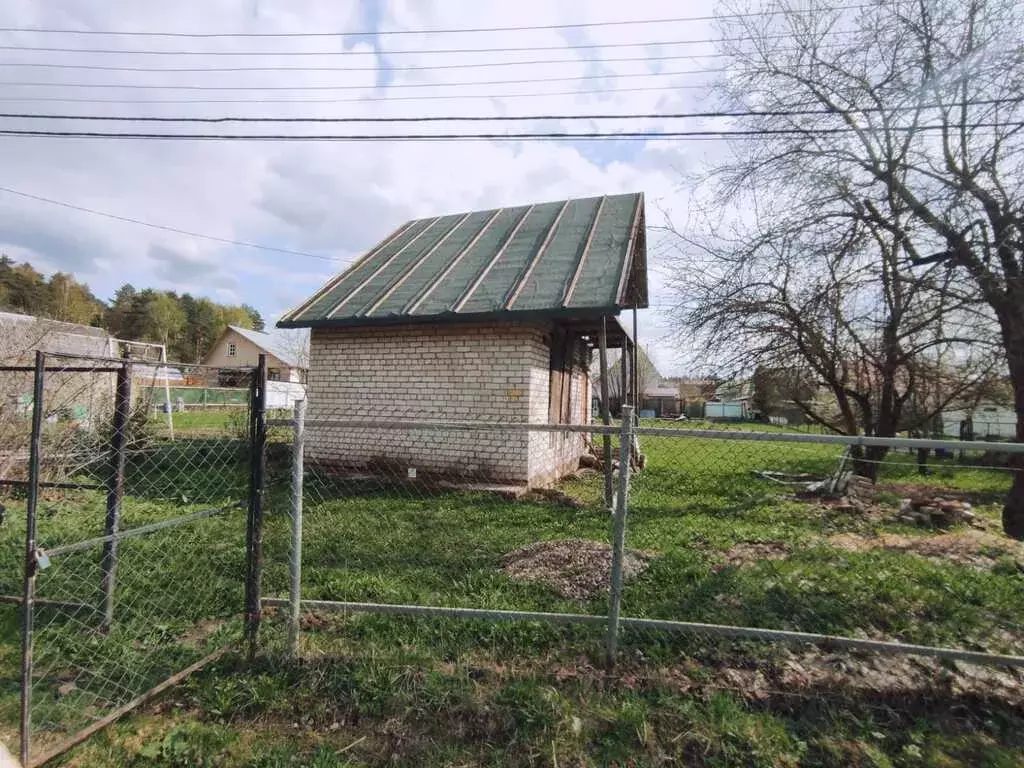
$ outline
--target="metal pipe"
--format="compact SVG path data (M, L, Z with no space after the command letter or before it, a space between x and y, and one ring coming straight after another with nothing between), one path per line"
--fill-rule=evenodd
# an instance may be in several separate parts
M88 740L91 736L107 727L168 689L180 683L199 670L220 658L229 650L230 646L225 646L209 654L158 684L107 715L95 721L72 736L66 741L42 755L36 761L22 763L28 768L38 768L64 754L71 749Z
M734 637L799 644L811 644L829 648L844 648L893 655L925 656L966 662L980 665L1024 667L1024 657L970 651L940 647L872 640L786 630L776 630L630 617L620 617L619 626L640 629ZM363 603L320 600L301 600L303 610L335 611L339 612L434 616L451 618L524 621L538 621L560 624L607 625L608 617L593 615L392 604ZM289 607L290 600L278 598L262 598L261 603L267 607Z
M609 407L609 393L607 343L607 318L603 315L599 335L599 358L601 375L600 380L602 421L607 428L611 422ZM611 508L613 503L612 458L611 438L609 433L604 433L603 438L604 482L604 501L606 508Z
M388 604L361 603L319 600L301 600L301 607L305 610L313 611L317 610L328 611L407 615L432 616L454 618L524 621L542 621L553 623L573 624L578 623L605 626L607 622L607 616L589 616L581 614L569 614L507 610ZM264 606L286 608L290 606L290 599L264 598L260 601Z
M43 421L45 380L45 354L37 349L35 360L29 467L29 483L27 496L22 621L21 691L20 708L20 757L22 765L28 765L30 754L31 724L31 712L35 580L37 568L36 539L36 523L39 498L39 489L41 458L41 434Z
M33 606L42 606L69 609L70 610L84 610L93 611L96 607L82 603L42 599L34 596L33 601ZM0 604L24 605L24 597L12 595L0 595Z
M115 367L62 366L51 366L46 368L46 372L63 373L117 373L121 368ZM0 366L0 372L16 372L31 373L35 370L34 366ZM88 359L100 359L107 360L106 358L85 358ZM56 353L46 353L51 356L56 355ZM78 358L75 354L73 357Z
M636 427L633 436L642 436L780 442L813 443L839 445L885 446L893 449L906 448L921 448L1024 453L1024 443L940 440L859 436L829 435L783 432L753 432L733 430L702 430L661 427ZM369 419L307 419L306 425L324 428L370 428L406 430L565 432L604 435L617 435L620 428L612 426L526 423L522 422L448 422L407 420L403 421L389 421ZM266 422L271 427L294 427L293 419L273 419Z
M264 481L266 461L266 414L267 356L260 353L257 367L254 373L251 390L250 433L251 458L248 514L246 532L246 544L247 562L245 603L245 633L248 643L248 657L251 662L256 657L261 614L260 597L262 574L262 536Z
M627 511L633 422L632 423L633 407L623 406L619 446L619 476L618 495L615 510L612 537L612 554L608 626L606 645L606 666L609 671L614 667L617 648L622 591L626 520Z
M640 427L635 430L635 434L645 436L776 442L813 443L849 446L878 446L896 449L902 448L959 449L1013 453L1024 453L1024 443L970 442L908 438L892 438L868 436L825 435L798 433L781 433L731 430L697 430L680 428L652 427Z
M338 419L306 418L305 425L320 428L357 429L378 428L382 429L440 431L496 431L519 432L555 432L618 435L618 427L608 426L573 424L541 424L522 422L446 422L407 420L387 421L368 419ZM269 419L266 426L294 428L294 419Z
M776 630L665 620L634 618L623 618L619 623L633 628L702 634L791 643L807 643L829 648L840 648L876 652L891 655L907 655L922 656L974 663L983 665L1024 667L1024 657L971 651L941 647L872 640L786 630Z
M161 530L175 527L201 519L215 516L244 506L244 502L238 502L227 506L208 509L173 518L144 525L124 531L120 531L115 534L98 537L46 550L46 554L51 557L59 556L87 550L93 547L140 537Z
M46 482L42 481L38 483L40 488L49 489L92 490L106 490L108 486L101 484L78 483L72 482ZM0 479L0 487L28 487L31 483L26 480L4 479Z
M101 566L101 592L103 596L102 618L100 628L101 633L109 632L113 617L119 549L117 535L119 530L121 506L124 494L127 434L130 417L132 377L130 352L126 352L124 362L117 375L115 394L115 403L110 444L110 472L108 479L104 533L105 542Z
M166 417L170 440L174 442L173 410L170 397L169 372L166 345L160 345L160 361L163 366L164 394L165 401Z
M292 452L292 484L291 513L292 535L291 546L290 601L289 650L292 657L297 657L298 651L301 587L303 492L304 458L304 423L307 403L305 399L294 402L294 428Z

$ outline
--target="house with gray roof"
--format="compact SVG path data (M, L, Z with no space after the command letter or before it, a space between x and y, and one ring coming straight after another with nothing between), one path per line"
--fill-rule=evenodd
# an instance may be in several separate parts
M203 365L219 369L229 376L232 369L250 369L256 365L260 354L267 354L268 380L296 383L305 382L307 363L305 346L300 339L229 325L218 338L202 361Z
M311 328L306 449L316 459L350 467L382 466L480 479L534 485L550 482L575 469L586 447L582 435L547 432L450 430L317 426L315 420L490 422L579 424L589 421L590 385L588 374L592 350L600 345L633 350L633 340L619 319L624 310L647 307L644 198L638 193L549 202L418 219L405 223L283 318L278 328Z

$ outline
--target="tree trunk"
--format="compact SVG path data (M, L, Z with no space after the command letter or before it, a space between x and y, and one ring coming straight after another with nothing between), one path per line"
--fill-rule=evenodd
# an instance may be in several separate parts
M1009 463L1013 476L1011 488L1002 513L1002 522L1004 531L1009 537L1024 541L1024 454L1011 454ZM1015 408L1017 417L1016 436L1017 443L1024 443L1024 349L1011 357L1010 366L1015 398Z
M866 446L868 447L852 446L851 451L853 470L856 475L870 479L874 484L877 480L881 465L888 452L888 448L884 446Z

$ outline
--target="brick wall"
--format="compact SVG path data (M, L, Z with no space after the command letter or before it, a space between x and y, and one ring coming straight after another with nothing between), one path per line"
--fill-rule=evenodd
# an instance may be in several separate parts
M547 423L550 383L550 327L536 324L496 323L467 325L422 325L312 330L308 387L309 418L353 418ZM409 466L421 472L437 472L493 481L546 484L575 469L585 441L581 435L492 431L482 432L380 429L343 429L311 425L306 436L311 458L350 467L379 466L404 475ZM582 345L573 354L572 422L587 423L589 416L589 353Z
M362 418L505 422L547 422L549 348L547 327L536 325L504 323L471 325L427 325L312 330L308 387L309 418ZM550 447L525 432L490 431L484 432L317 428L311 424L307 438L311 457L353 467L380 463L404 474L408 467L504 482L529 482L535 477L557 474L551 464L557 460Z

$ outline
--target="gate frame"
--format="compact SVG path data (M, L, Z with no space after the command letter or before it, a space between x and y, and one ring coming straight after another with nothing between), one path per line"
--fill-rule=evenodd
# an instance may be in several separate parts
M5 597L3 601L21 604L21 657L20 680L19 756L22 768L37 768L61 756L100 731L223 656L235 644L232 640L78 731L59 744L33 759L31 747L32 726L31 715L36 603L48 604L35 598L37 572L48 564L48 558L102 545L103 629L108 628L113 601L119 541L237 509L245 502L248 510L247 521L246 629L253 628L251 654L255 654L260 615L259 589L262 566L262 526L267 424L266 407L267 360L261 353L250 388L250 420L247 445L250 456L250 481L247 501L189 514L123 531L119 530L120 501L123 494L125 455L125 431L131 408L131 361L43 352L36 349L34 366L1 366L0 370L33 372L33 401L29 450L28 481L6 483L26 488L26 524L22 597ZM41 480L42 451L41 439L45 406L45 384L48 358L89 359L110 366L60 366L62 372L117 374L110 467L112 476L104 484L50 483ZM54 548L46 553L37 546L36 533L40 489L49 487L78 488L107 492L104 536ZM248 611L251 586L256 608L254 612Z

